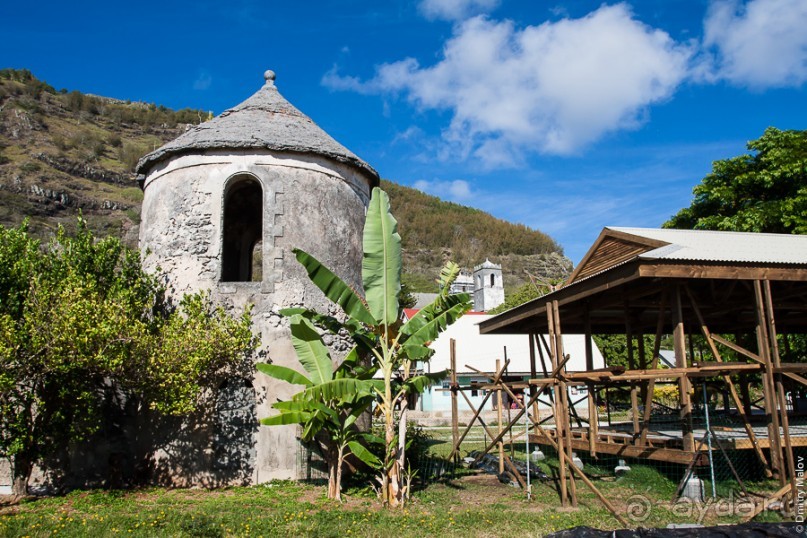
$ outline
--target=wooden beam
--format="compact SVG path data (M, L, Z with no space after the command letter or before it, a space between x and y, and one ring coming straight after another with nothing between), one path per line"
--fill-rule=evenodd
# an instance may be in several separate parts
M770 343L761 282L756 279L753 283L757 320L756 335L759 355L765 366L765 372L762 377L766 416L768 423L768 436L771 442L771 460L772 466L779 479L781 486L787 482L783 466L782 448L780 442L780 429L778 407L775 395L775 390L770 353Z
M787 466L786 472L791 484L791 493L796 494L796 472L790 435L789 418L787 412L787 402L781 374L772 373L775 384L780 412L780 420L782 428L782 436L785 462ZM772 362L774 367L780 367L780 359L771 288L770 281L765 280L762 286L764 302L766 307L765 316L769 331L770 344ZM791 495L791 499L795 507L795 495Z
M692 406L690 396L690 382L686 376L679 377L679 392L681 427L682 429L684 449L688 451L694 450L694 441L692 421ZM680 286L676 286L675 290L673 315L674 319L674 346L677 368L686 368L685 333Z
M448 455L450 460L458 450L462 442L473 426L473 424L476 420L484 407L485 404L493 393L492 391L487 393L479 408L467 425L465 430L461 435L459 439L453 447L451 453ZM510 361L505 361L503 368L497 372L494 381L499 381L504 371Z
M765 363L762 358L758 355L748 350L715 334L711 334L711 339L757 362L764 365Z
M598 409L596 402L596 393L593 382L587 385L588 398L589 438L589 452L591 457L596 457L596 440L598 435L599 425ZM585 334L585 352L586 370L591 371L594 369L593 364L593 352L591 326L589 312L587 307L584 318Z
M666 289L662 292L656 326L652 359L650 369L654 370L658 367L661 340L664 324L664 313L666 309L667 298L668 294ZM642 427L639 445L643 447L646 443L652 408L652 402L655 386L656 378L651 378L648 383L643 414Z
M682 278L744 280L802 281L807 281L807 270L802 267L765 267L746 265L735 265L682 262L645 262L639 268L640 277L663 278Z
M772 476L769 464L757 442L756 436L751 426L743 404L729 375L723 375L723 378L728 387L738 413L743 422L744 428L755 449L755 453L757 458L763 467L766 477ZM689 287L685 285L685 289L691 304L692 308L695 313L700 325L702 333L716 361L723 363L722 358L713 340L711 334L698 305L698 303Z
M519 471L514 465L509 457L502 451L500 453L499 474L503 474L505 464L506 464L521 486L522 488L526 489L526 484ZM494 436L480 415L479 421L486 433L492 437ZM470 409L476 411L469 397L463 393L461 393Z
M570 423L568 393L567 386L562 376L565 372L565 365L568 360L564 353L559 305L557 301L553 301L552 307L554 312L555 332L555 336L557 340L556 354L556 368L559 373L561 381L557 386L560 391L560 400L562 405L563 413L561 418L563 426L563 434L569 442L565 443L569 462L573 461L571 441L571 427ZM573 507L577 507L578 502L576 491L576 484L573 471L569 476L569 490Z
M542 435L547 441L547 443L555 449L559 455L559 461L564 461L581 479L591 490L618 521L623 525L628 526L628 523L620 516L616 510L604 496L599 491L588 478L583 471L577 468L572 461L567 459L568 457L554 441L547 435L545 430L539 426L537 428Z

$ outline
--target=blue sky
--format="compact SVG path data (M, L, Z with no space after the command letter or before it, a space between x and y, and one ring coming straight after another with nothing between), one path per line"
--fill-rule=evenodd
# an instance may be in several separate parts
M548 232L577 264L604 225L656 227L691 200L691 190L710 170L712 161L744 153L746 141L759 137L766 128L807 129L807 0L637 0L630 2L515 0L427 0L383 2L369 0L182 2L78 2L6 2L0 22L0 67L27 68L52 85L106 96L221 112L259 89L265 68L277 71L277 86L286 98L387 178Z

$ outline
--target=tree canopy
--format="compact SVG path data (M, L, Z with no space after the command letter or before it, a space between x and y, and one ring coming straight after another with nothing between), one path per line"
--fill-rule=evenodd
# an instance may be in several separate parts
M74 442L86 440L100 426L105 400L114 396L142 403L139 407L177 416L194 410L204 389L214 387L236 365L256 348L248 312L235 319L222 309L213 307L205 293L184 296L177 306L170 301L156 278L143 271L138 252L123 247L117 238L95 239L81 218L75 236L68 235L61 227L47 248L28 235L26 224L14 229L0 228L0 457L15 458L15 492L24 495L32 464L69 447Z
M668 228L807 234L807 131L789 130L783 131L772 127L767 129L761 137L748 143L750 153L732 158L715 161L712 170L693 191L694 199L690 206L681 210L663 225Z

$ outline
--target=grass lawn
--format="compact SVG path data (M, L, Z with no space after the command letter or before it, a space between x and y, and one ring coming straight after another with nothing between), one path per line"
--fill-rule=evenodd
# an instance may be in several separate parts
M332 537L374 536L541 536L553 531L584 525L605 529L616 529L621 527L584 485L578 481L579 508L561 508L556 491L551 483L534 483L532 500L526 501L523 491L501 483L493 475L473 473L433 483L415 492L414 499L404 509L388 510L381 507L370 489L348 489L347 502L340 504L325 499L325 486L288 482L276 482L266 485L215 490L158 488L123 491L76 491L61 497L43 498L14 505L0 506L0 536L181 536L206 537L229 536L313 536ZM707 525L740 522L743 514L725 504L673 505L669 500L676 486L649 467L637 467L627 477L595 480L599 488L634 526L655 527L674 522L700 522ZM648 499L638 514L630 515L638 495ZM779 522L777 513L766 513L759 517Z

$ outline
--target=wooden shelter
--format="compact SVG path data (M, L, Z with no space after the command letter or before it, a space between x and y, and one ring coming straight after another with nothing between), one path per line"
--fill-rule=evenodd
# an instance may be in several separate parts
M528 334L548 375L530 380L530 399L523 409L524 413L542 394L554 395L555 429L546 428L533 418L532 441L558 447L562 502L576 503L573 475L566 477L572 450L682 463L695 463L704 446L693 426L693 386L706 378L722 385L730 399L727 409L741 426L730 448L753 450L768 476L778 477L782 487L777 496L793 501L796 491L793 446L807 446L807 435L794 434L789 425L793 396L807 386L807 357L797 357L791 345L792 335L807 335L807 236L725 232L606 227L563 288L480 323L481 334ZM628 366L594 369L588 356L588 371L569 373L565 366L569 358L563 351L561 334L596 334L625 334L628 341ZM626 429L601 428L594 398L589 398L587 418L573 417L578 426L572 428L567 386L584 385L593 394L605 387L621 386L630 391L631 419ZM678 435L655 432L650 421L654 384L673 381L679 387ZM662 337L672 333L675 355L674 368L661 368L658 357ZM750 378L759 383L762 396L758 413L748 390ZM698 358L690 335L702 335L705 348ZM645 335L653 335L652 349L645 345Z

